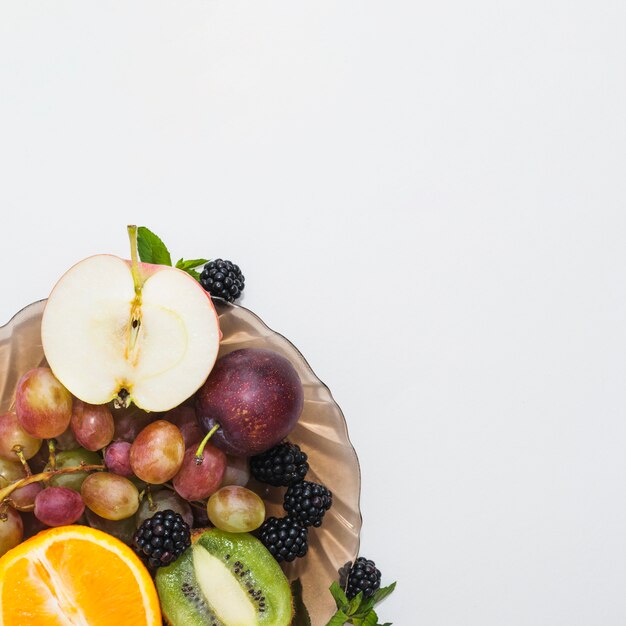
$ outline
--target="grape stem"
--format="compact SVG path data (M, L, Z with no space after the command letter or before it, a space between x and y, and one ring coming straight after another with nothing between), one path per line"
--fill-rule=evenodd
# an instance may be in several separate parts
M36 482L46 482L58 475L106 469L104 465L90 465L82 463L80 465L34 474L18 480L5 487L0 490L0 502L5 502L13 491L20 488Z
M20 445L14 445L13 449L24 469L27 477L31 475L32 473L29 466L27 461L23 452L23 447Z
M205 447L209 440L216 431L220 428L220 424L216 423L210 431L209 431L200 444L196 452L195 457L195 461L196 465L201 465L203 462L203 452Z
M48 445L49 455L49 465L51 470L56 470L56 452L54 440L51 439L47 441Z

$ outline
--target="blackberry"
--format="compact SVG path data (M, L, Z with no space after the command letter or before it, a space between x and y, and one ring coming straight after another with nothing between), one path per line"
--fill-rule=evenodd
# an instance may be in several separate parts
M228 260L216 259L206 263L200 275L200 282L204 289L213 297L218 297L230 302L234 302L241 294L245 286L245 279L239 267Z
M306 526L312 526L317 527L321 526L325 512L332 506L332 493L324 486L315 482L303 481L290 486L287 490L284 499L283 507L291 517L297 519Z
M145 520L134 534L132 545L133 549L143 561L153 568L167 565L176 560L191 543L190 536L190 528L181 515L169 509L160 511L150 518Z
M278 562L285 561L292 561L296 558L305 556L308 550L308 529L296 520L289 517L280 518L270 517L262 524L259 530L259 539L265 546Z
M305 478L309 468L306 453L302 452L299 446L286 441L275 446L267 451L255 456L250 459L250 469L252 474L258 481L275 486L289 486L301 481Z
M363 598L371 597L375 591L379 589L381 580L381 573L376 567L374 562L363 557L359 557L349 570L347 580L346 594L349 599L354 598L359 592L363 592Z

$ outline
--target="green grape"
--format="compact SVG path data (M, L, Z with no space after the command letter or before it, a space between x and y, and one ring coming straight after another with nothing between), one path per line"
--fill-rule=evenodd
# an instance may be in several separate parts
M250 532L260 526L265 518L265 506L263 500L255 493L245 487L235 486L225 486L208 498L207 511L210 521L219 529L230 532Z
M56 469L63 469L71 467L76 467L83 463L87 465L102 465L102 458L96 453L80 448L76 450L61 451L56 454ZM77 473L60 474L53 477L49 482L50 486L65 487L80 492L82 484L90 472L75 472ZM50 465L45 468L50 471Z

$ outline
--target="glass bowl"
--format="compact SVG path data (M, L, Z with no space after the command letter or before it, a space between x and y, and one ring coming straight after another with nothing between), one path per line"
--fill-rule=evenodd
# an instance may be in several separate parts
M282 354L295 366L303 385L305 399L303 413L290 439L300 445L309 457L310 469L307 479L325 484L333 492L333 507L326 513L322 527L309 529L309 551L306 557L285 565L284 570L291 581L300 578L303 587L304 599L314 626L323 626L334 612L334 602L328 590L330 583L337 578L339 569L358 555L361 518L359 506L360 486L360 473L357 456L349 440L345 418L327 387L317 377L302 355L286 338L272 330L257 316L246 308L226 303L217 303L217 309L223 336L219 356L243 347L261 347L270 349ZM0 411L4 412L13 406L16 382L24 372L41 364L44 359L40 334L40 327L45 301L38 301L24 308L0 329ZM284 489L269 487L257 483L251 486L261 494L266 502L268 515L283 516L282 501Z

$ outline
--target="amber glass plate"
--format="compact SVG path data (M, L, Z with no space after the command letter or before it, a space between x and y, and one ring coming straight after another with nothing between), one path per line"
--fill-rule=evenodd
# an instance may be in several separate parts
M304 387L305 401L303 413L297 426L290 438L301 446L309 455L310 469L307 479L325 484L333 492L333 507L327 512L322 528L309 530L309 552L307 556L286 566L285 570L290 579L300 578L304 591L304 601L310 612L313 626L324 626L334 611L334 603L328 589L331 582L336 579L338 570L358 555L361 518L359 507L360 474L357 456L350 442L344 417L329 390L316 376L300 352L284 337L268 328L260 318L245 308L224 303L217 305L223 337L220 355L245 347L263 347L279 352L289 359L297 370ZM40 301L28 306L15 315L6 325L0 328L0 411L7 411L13 403L16 383L24 372L42 363L43 357L40 334L40 324L45 301ZM256 484L252 486L263 495L270 515L282 516L282 490Z

